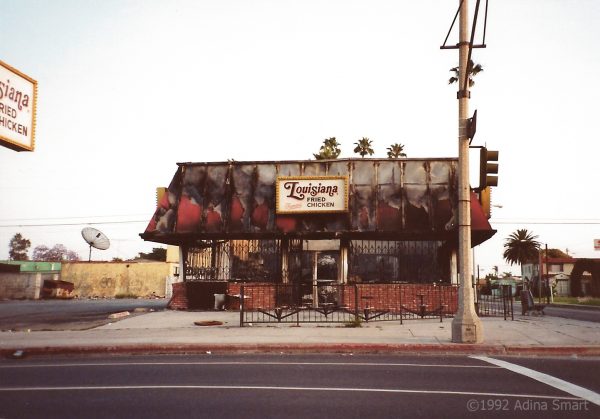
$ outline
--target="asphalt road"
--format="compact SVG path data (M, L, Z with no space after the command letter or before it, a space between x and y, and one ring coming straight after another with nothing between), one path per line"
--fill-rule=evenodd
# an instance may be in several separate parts
M548 315L584 321L596 322L600 322L600 308L587 308L579 307L575 308L561 307L551 306L547 306L544 310L545 314Z
M170 356L1 360L0 365L0 418L42 418L152 418L175 417L214 418L378 418L421 417L466 418L470 417L535 418L600 417L600 381L595 373L600 367L600 359L490 358L423 356L280 355L207 356Z
M168 299L101 299L95 300L79 299L71 300L44 300L0 301L0 330L29 330L33 331L46 330L85 330L105 324L114 320L107 319L110 314L125 311L132 312L136 309L159 310L165 309L168 302Z

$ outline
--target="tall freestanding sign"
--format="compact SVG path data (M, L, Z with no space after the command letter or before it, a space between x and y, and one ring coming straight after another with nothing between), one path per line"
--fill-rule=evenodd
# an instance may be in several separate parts
M0 144L17 151L33 151L35 142L35 132L37 97L37 81L15 69L0 60Z

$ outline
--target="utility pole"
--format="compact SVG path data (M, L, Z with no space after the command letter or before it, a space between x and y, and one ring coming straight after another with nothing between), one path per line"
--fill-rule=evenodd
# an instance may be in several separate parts
M461 4L459 26L459 68L458 81L459 89L458 93L459 111L458 120L459 130L458 141L459 139L458 210L459 221L458 232L458 256L459 278L458 310L452 322L452 341L458 343L481 343L483 339L483 330L481 321L475 312L474 301L474 292L471 279L472 275L471 254L471 224L470 203L471 195L469 179L469 139L467 131L470 92L468 82L470 38L469 29L469 15L468 10L469 0L458 0Z

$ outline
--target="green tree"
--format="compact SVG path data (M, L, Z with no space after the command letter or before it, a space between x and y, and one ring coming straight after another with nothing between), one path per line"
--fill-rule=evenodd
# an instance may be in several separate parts
M143 259L161 261L166 261L166 257L167 249L158 247L159 248L154 248L151 250L153 251L148 253L140 252L137 258L135 259Z
M503 255L504 259L512 265L517 264L521 265L525 263L534 262L538 259L540 244L537 240L538 236L534 235L526 229L518 229L517 231L510 234L503 245L505 249Z
M475 64L471 59L468 66L468 71L469 75L468 80L469 87L472 87L475 83L473 79L476 75L483 71L483 67L479 64ZM459 68L458 66L448 70L455 74L449 79L448 84L452 84L459 81L460 74L459 73Z
M323 144L320 148L319 153L312 155L318 160L333 159L337 159L341 152L341 150L339 147L341 144L337 142L336 137L331 137L324 140Z
M549 249L547 249L547 255L545 249L542 249L542 253L544 257L553 258L570 258L571 256L559 249L553 248Z
M28 260L28 250L31 245L30 240L24 238L20 233L16 233L10 241L9 244L9 260L22 261Z
M353 151L353 152L359 154L363 159L367 154L371 156L374 152L374 151L372 147L372 141L366 137L362 137L358 142L354 143L356 146Z
M404 152L404 145L396 143L395 143L391 145L391 146L387 148L387 157L396 159L400 157L404 157L408 156Z

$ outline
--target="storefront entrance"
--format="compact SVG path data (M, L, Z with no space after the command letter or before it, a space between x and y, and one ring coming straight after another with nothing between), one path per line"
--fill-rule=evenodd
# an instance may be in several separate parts
M318 294L326 294L328 289L327 287L338 283L340 272L339 266L340 252L340 244L339 240L298 240L291 243L288 261L288 273L289 283L299 285L299 304L307 305L315 307L319 305L319 300L323 300L324 296Z

